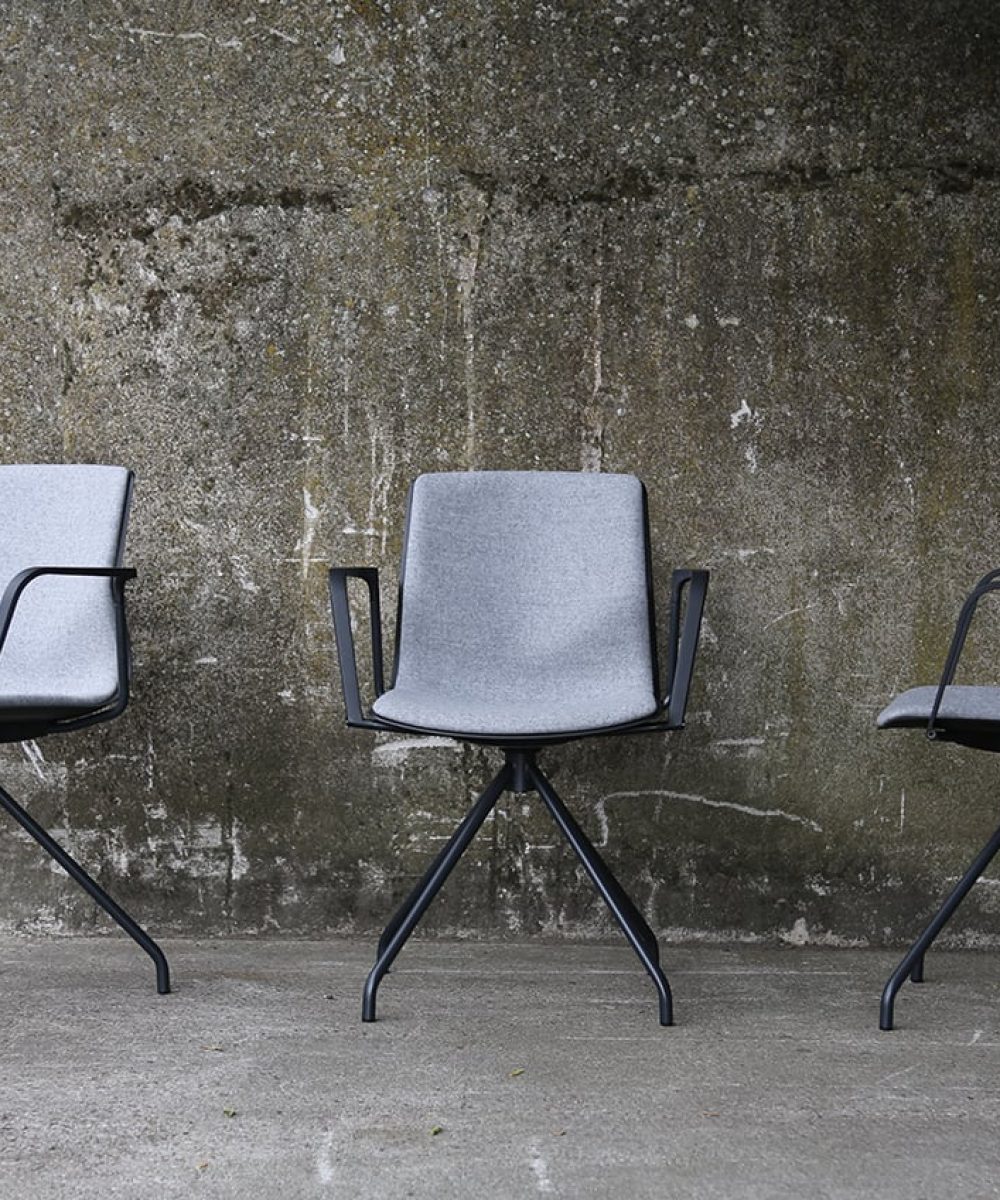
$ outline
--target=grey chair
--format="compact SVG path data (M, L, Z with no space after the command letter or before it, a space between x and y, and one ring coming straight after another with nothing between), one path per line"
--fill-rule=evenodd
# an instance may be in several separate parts
M579 738L682 729L707 586L707 571L674 572L665 691L660 688L646 501L643 485L634 476L535 472L429 473L418 478L410 490L401 572L394 675L389 689L384 684L378 573L372 568L334 568L330 574L331 602L348 725L368 730L434 734L499 748L505 762L385 928L363 993L362 1020L375 1020L378 985L456 863L504 792L537 793L630 942L658 991L660 1024L672 1024L672 999L652 930L556 793L535 759L541 749ZM352 577L368 585L375 701L367 711L361 701L348 595Z
M119 716L128 701L130 661L124 602L124 582L135 577L135 571L121 566L133 478L131 472L120 467L93 465L0 465L0 512L5 517L0 550L0 742L11 743L74 730ZM168 963L159 946L1 786L0 805L154 960L158 992L170 992Z
M966 638L978 604L983 596L1000 590L1000 569L984 576L968 595L961 609L940 680L936 686L921 686L909 689L893 699L877 718L878 728L923 728L931 741L951 742L986 751L1000 752L1000 687L955 685L953 681ZM914 983L923 982L925 953L1000 849L1000 832L998 828L891 975L883 990L880 1007L880 1029L893 1029L895 997L908 977Z

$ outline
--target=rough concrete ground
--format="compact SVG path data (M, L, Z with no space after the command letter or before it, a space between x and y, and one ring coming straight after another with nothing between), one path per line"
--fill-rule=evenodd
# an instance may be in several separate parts
M175 995L159 999L145 958L122 939L0 941L2 1076L0 1087L0 1196L19 1200L139 1197L622 1197L985 1197L1000 1194L997 1148L1000 964L988 954L944 951L928 959L928 983L900 995L897 1032L877 1032L877 996L895 956L882 952L669 947L666 956L677 1001L679 1025L659 1029L650 987L626 949L616 945L415 942L382 987L380 1023L362 1026L358 998L373 947L362 941L178 941L168 944L177 985Z

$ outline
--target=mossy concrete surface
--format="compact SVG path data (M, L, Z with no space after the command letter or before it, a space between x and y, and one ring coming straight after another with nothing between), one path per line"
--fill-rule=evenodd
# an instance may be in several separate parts
M546 755L558 787L663 936L876 943L902 940L996 824L997 775L990 757L925 744L919 734L875 734L873 717L896 689L936 679L960 598L981 572L998 565L1000 186L999 8L973 0L918 3L521 3L127 2L12 0L0 7L0 305L0 434L5 461L116 461L134 467L138 481L129 548L136 693L127 715L107 728L3 750L1 778L153 929L184 932L370 930L382 922L495 767L488 751L345 731L325 591L328 564L380 564L390 627L406 486L421 470L498 468L633 471L648 484L659 592L678 564L714 572L688 728L683 735L579 744ZM426 920L430 931L603 934L608 918L531 798L506 800ZM89 902L12 832L0 841L0 924L9 929L104 927ZM971 944L1000 936L996 887L978 887L954 936ZM987 612L970 645L964 679L995 679L998 625Z

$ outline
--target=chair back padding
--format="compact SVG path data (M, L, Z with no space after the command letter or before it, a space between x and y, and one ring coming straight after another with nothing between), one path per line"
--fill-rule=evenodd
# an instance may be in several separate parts
M106 578L39 577L22 591L0 658L0 709L9 717L19 711L37 713L97 709L114 699L118 683L117 644L111 582ZM37 566L113 567L121 565L132 480L131 472L121 467L97 465L0 465L0 591L22 570Z
M421 475L412 486L404 553L395 683L373 706L378 715L413 725L476 734L538 734L610 726L646 717L656 710L648 569L648 539L644 489L635 476L560 472L458 472Z

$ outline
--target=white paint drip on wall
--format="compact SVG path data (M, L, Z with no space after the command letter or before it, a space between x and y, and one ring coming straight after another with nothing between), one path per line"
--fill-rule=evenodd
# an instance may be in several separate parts
M35 774L42 783L49 784L52 780L47 765L41 750L34 740L29 740L20 743L24 755Z
M190 41L200 40L213 41L219 45L229 45L211 37L202 31L170 32L126 25L122 27L125 32L143 39Z
M454 753L461 750L461 744L448 738L438 736L428 735L394 739L375 746L371 753L371 764L381 766L399 766L415 751L430 749L446 749Z
M464 374L467 409L467 421L465 455L467 467L471 469L476 464L477 436L477 405L475 297L476 279L479 266L482 228L468 230L468 247L460 257L458 265L458 290L459 310L464 342Z
M320 512L307 488L303 488L303 526L302 535L298 547L301 553L301 570L303 582L307 579L311 558L311 552L320 516Z
M800 917L795 920L790 931L781 934L781 940L789 944L800 947L806 945L809 939L809 931L808 926L804 918Z
M763 424L763 418L760 412L751 409L746 399L742 399L738 408L729 414L731 429L736 430L742 425L746 426L747 431L751 434L761 428ZM759 467L756 447L752 441L744 446L744 457L752 474L756 473Z
M730 418L731 428L735 429L744 423L751 424L754 420L756 415L750 407L745 399L741 399L739 408L730 414Z
M596 265L597 277L592 294L592 335L591 352L592 386L589 404L583 413L581 453L581 467L583 471L600 472L603 465L604 422L602 413L603 367L603 346L604 330L603 313L604 223L602 217L598 235L598 248Z
M156 761L156 754L151 734L148 734L146 752L143 763L143 768L146 781L146 790L151 792L154 788Z
M606 801L613 797L604 797L597 801L594 807L595 813L598 819L600 832L599 846L604 847L609 845L610 833L609 824L606 807Z
M234 835L229 840L222 826L219 822L206 821L191 824L182 839L151 834L146 839L147 853L135 859L126 857L122 871L143 865L143 861L155 856L160 858L166 870L180 872L192 879L221 880L229 873L234 880L245 876L249 869L249 863L239 846Z
M822 834L822 827L811 819L779 809L763 809L728 801L711 799L701 795L659 789L614 792L604 797L602 803L616 799L632 799L653 798L673 800L698 804L712 808L726 809L763 819L779 818L800 824Z
M388 503L396 468L397 455L396 444L392 434L391 424L379 404L371 403L365 406L365 416L368 427L370 447L370 491L365 526L371 532L369 536L380 538L380 553L385 555L389 526Z
M233 881L240 880L248 874L250 867L249 860L243 852L236 833L235 828L230 837L231 851L231 865L230 874Z
M603 385L603 348L602 344L603 326L603 316L602 307L603 287L602 282L599 278L593 289L592 307L594 320L594 338L592 354L593 376L592 399L596 401ZM603 268L603 261L601 260L598 267Z
M786 944L801 948L807 946L820 946L841 949L858 949L867 947L870 943L864 938L851 938L843 937L829 930L816 933L810 930L805 919L800 917L795 920L790 930L779 933L780 940Z

